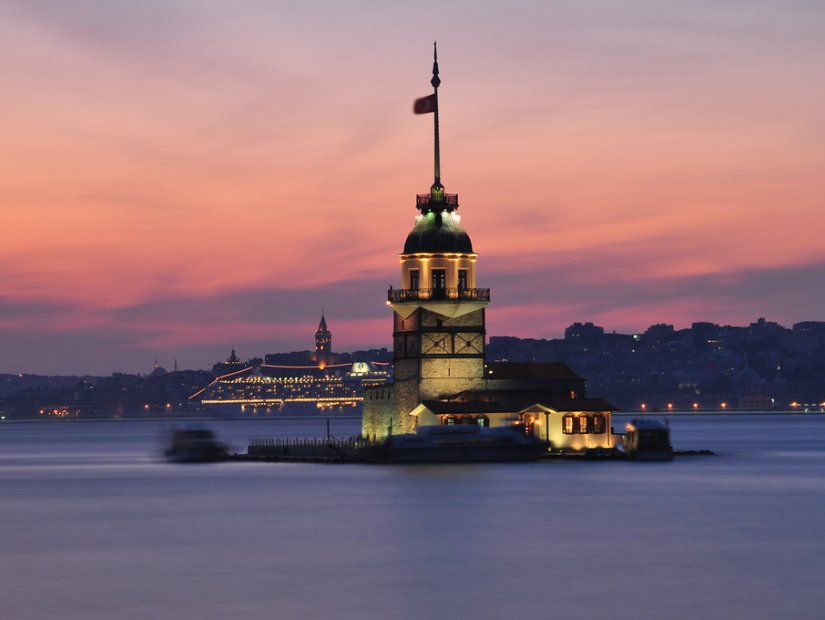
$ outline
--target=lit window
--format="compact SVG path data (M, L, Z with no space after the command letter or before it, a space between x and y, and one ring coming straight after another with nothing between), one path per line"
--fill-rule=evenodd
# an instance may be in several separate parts
M590 417L586 415L582 415L578 417L578 434L586 434L592 432L591 430Z
M574 422L575 418L572 414L568 414L563 417L563 434L574 434Z
M604 414L598 413L592 416L592 432L595 434L604 434L606 426L605 422L605 418Z

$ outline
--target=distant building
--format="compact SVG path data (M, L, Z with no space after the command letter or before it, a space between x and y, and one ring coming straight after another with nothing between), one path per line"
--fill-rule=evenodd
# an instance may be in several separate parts
M429 193L416 196L418 215L401 254L401 288L388 290L388 303L393 311L394 383L365 389L362 435L379 438L392 434L414 432L418 426L468 424L503 426L517 422L524 425L525 432L550 440L555 448L565 450L613 447L617 441L611 430L612 405L604 400L585 398L585 382L562 363L485 363L485 311L490 299L490 290L476 287L476 253L460 222L458 195L445 193L440 177L440 163L438 155L438 64L434 62L432 84L435 90L435 178ZM587 323L580 328L594 332L601 329Z
M588 341L597 339L604 336L604 328L593 324L592 322L582 323L578 322L573 324L565 329L565 340Z
M667 324L656 324L651 326L644 332L643 337L645 341L651 345L659 345L663 343L670 342L676 338L676 333L673 325Z
M159 377L167 374L167 370L158 364L157 358L155 359L153 368L149 375L151 377Z

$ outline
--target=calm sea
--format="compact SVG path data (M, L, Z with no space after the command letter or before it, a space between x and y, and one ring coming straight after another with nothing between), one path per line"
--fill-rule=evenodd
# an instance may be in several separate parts
M529 464L393 466L244 463L170 465L157 458L163 423L148 421L104 421L61 423L0 423L0 616L4 619L351 619L670 618L778 619L825 618L825 415L675 417L670 420L675 448L712 448L717 457L682 457L670 463L548 462ZM323 420L217 420L211 427L237 451L245 451L248 437L324 435ZM342 437L358 433L359 421L333 420L331 432Z

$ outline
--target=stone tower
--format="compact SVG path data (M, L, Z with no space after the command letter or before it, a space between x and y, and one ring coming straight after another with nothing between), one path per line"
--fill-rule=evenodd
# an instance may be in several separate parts
M332 334L328 329L323 312L318 328L315 333L315 360L318 365L323 368L330 364L331 356L331 346Z
M393 309L394 385L369 389L365 395L362 434L375 437L415 431L416 419L410 414L422 401L484 386L485 328L485 307L490 301L489 289L476 288L476 259L471 240L460 224L458 195L446 193L441 181L438 101L439 73L437 58L434 54L432 85L435 93L415 102L415 113L434 113L434 181L429 192L416 197L417 216L414 227L408 235L401 255L401 288L391 288L388 293L388 305Z

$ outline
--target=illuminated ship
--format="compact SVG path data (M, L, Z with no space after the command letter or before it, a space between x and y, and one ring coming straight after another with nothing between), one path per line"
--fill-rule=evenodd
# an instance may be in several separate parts
M216 377L211 383L191 396L190 401L200 405L206 412L251 415L258 414L323 412L328 413L361 413L364 387L384 384L391 375L390 364L375 361L357 361L350 363L335 363L343 356L332 353L332 335L323 314L314 335L316 351L267 355L265 364L260 359L242 362L233 348L227 360L212 366ZM285 358L302 362L295 364L274 363Z
M258 414L320 412L344 412L360 413L364 386L384 383L389 375L388 365L375 362L356 362L349 364L294 366L263 364L246 366L231 373L219 376L210 384L191 396L190 400L200 403L206 411L225 414Z

